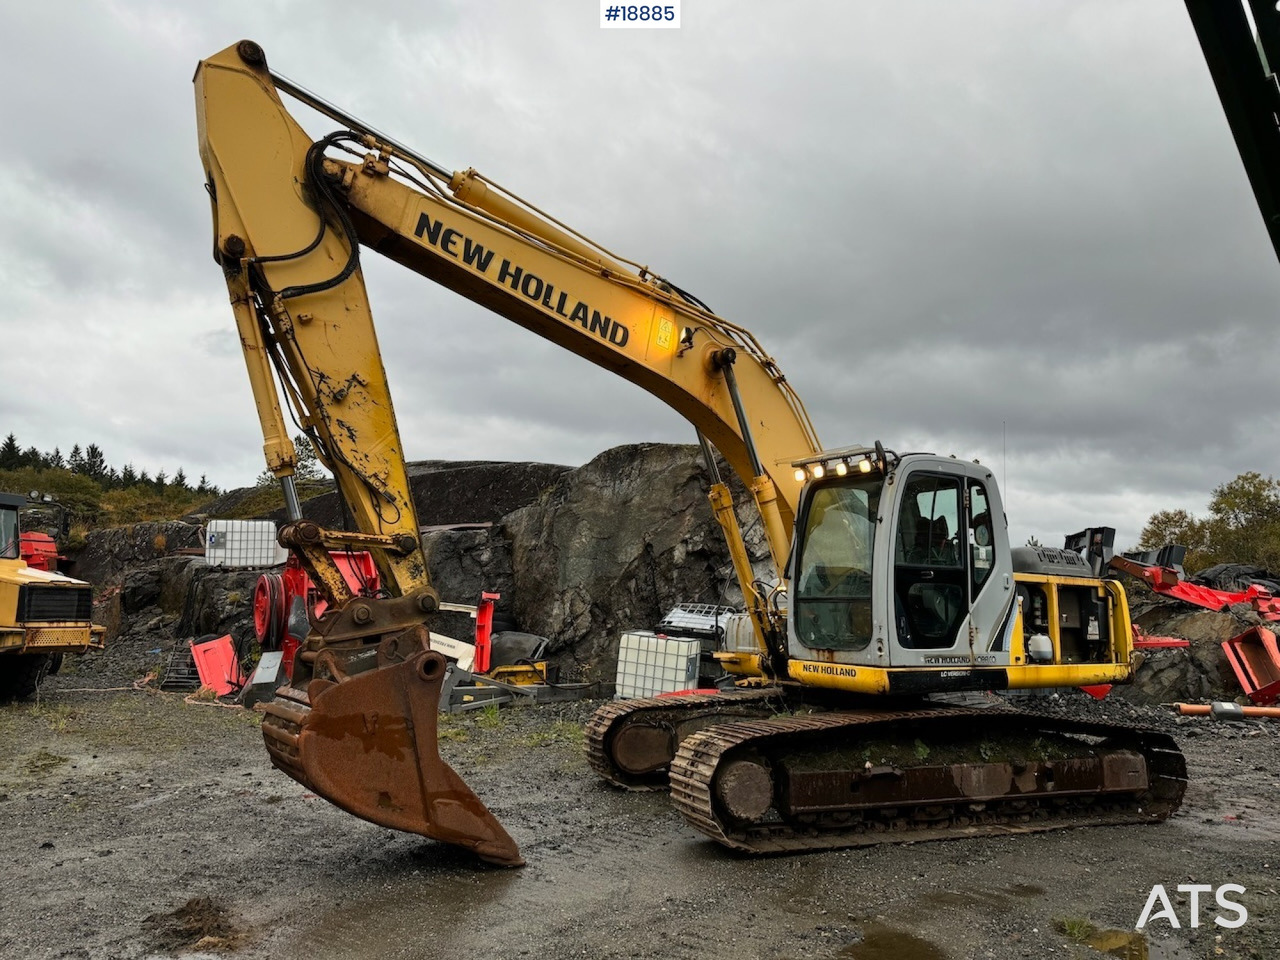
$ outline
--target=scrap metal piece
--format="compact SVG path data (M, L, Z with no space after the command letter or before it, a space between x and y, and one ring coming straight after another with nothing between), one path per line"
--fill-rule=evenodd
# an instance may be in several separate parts
M1265 706L1276 702L1280 695L1280 646L1274 633L1262 627L1254 627L1247 631L1222 642L1221 646L1243 690L1253 703Z
M203 643L192 643L190 648L193 660L202 686L211 687L219 697L238 692L245 685L239 662L230 634L228 634Z

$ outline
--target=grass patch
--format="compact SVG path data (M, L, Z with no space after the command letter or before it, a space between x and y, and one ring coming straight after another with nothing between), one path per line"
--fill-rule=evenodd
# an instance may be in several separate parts
M521 746L532 747L544 747L565 744L580 744L583 739L583 728L581 724L563 720L556 721L547 727L529 732L518 738L515 742Z
M469 739L469 733L464 722L462 714L450 713L439 713L437 721L437 741L463 742Z
M1098 935L1098 928L1086 919L1077 917L1066 917L1064 918L1056 918L1053 922L1054 929L1061 934L1076 943L1087 944Z
M22 767L25 772L33 776L41 776L59 768L69 762L69 758L51 753L43 748L27 756L22 763Z
M52 731L59 734L65 733L73 727L72 721L76 719L76 713L71 706L61 703L50 704L46 703L36 703L28 708L28 715L41 721Z
M493 703L484 706L475 713L475 723L480 729L493 730L502 726L503 721L499 704Z

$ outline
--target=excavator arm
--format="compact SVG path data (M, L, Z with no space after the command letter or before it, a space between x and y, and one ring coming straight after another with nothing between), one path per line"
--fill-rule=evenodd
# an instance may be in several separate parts
M515 843L437 753L434 725L445 660L431 648L425 621L439 604L426 569L398 428L360 265L360 246L368 247L650 391L694 424L714 474L713 444L747 485L759 510L779 581L786 565L801 486L789 466L821 449L807 414L775 363L750 334L645 267L612 254L471 170L453 174L270 72L259 45L245 40L200 63L195 76L199 142L215 224L214 255L224 272L261 424L267 465L283 484L290 521L280 532L281 543L295 550L331 604L300 649L291 685L268 708L263 733L276 765L344 809L380 824L462 844L495 863L520 863ZM303 520L293 485L293 455L280 394L334 476L355 530L338 533ZM756 589L727 486L716 477L711 493L764 654L785 630ZM329 555L338 546L371 550L390 597L356 597ZM341 122L344 129L314 142L285 109L280 90Z

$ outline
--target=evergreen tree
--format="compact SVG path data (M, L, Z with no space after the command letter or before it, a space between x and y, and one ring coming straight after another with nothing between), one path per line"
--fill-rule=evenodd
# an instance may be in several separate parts
M175 473L171 484L181 492L188 492L190 489L183 469L180 466Z
M120 482L122 487L126 489L133 486L138 481L138 477L131 463L127 463L120 471Z
M82 474L86 472L85 467L85 460L79 444L75 444L70 453L68 461L68 467L73 473Z
M154 486L157 492L162 493L165 491L167 483L167 476L165 471L160 470L155 477Z
M106 475L106 466L105 457L101 449L95 444L90 444L85 451L85 473L93 479L102 480Z
M323 478L323 474L316 453L308 437L301 433L292 438L295 449L296 469L296 478L297 482L317 481Z
M21 466L22 453L14 434L10 433L0 447L0 469L10 470L17 469Z
M144 469L138 474L137 483L148 487L152 486L152 481L147 471Z
M48 466L54 469L66 469L66 463L61 453L59 448L55 446L54 450L47 458L47 462Z
M22 452L20 466L33 468L38 470L43 468L45 464L44 458L40 451L33 445Z
M202 474L200 478L195 492L202 495L207 495L210 491L206 475Z

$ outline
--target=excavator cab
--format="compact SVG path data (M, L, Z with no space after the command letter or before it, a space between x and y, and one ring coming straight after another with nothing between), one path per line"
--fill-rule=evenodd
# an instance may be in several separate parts
M1078 552L1042 548L1010 548L1005 513L993 474L981 464L928 454L897 455L878 447L824 451L796 463L798 480L804 474L790 568L791 596L787 625L788 670L793 678L855 692L906 694L1123 682L1131 672L1129 615L1123 591L1115 582L1098 578Z
M1003 510L991 473L980 465L927 454L878 458L873 450L836 451L802 466L811 477L802 498L798 522L788 645L792 657L882 668L935 666L947 660L988 666L1009 663L1008 633L1016 597Z

